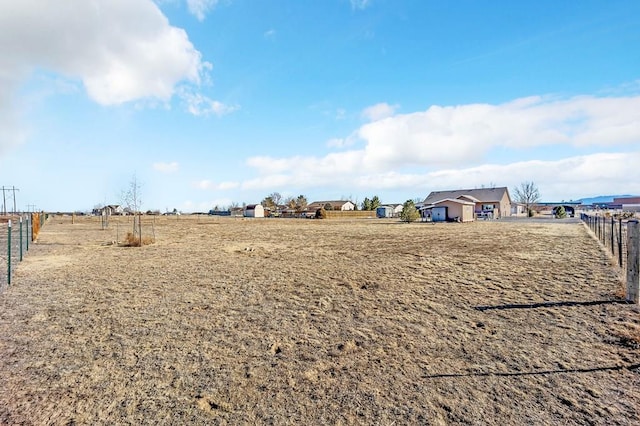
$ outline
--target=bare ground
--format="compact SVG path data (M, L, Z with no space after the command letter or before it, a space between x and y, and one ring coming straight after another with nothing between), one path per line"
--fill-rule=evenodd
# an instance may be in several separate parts
M155 224L157 243L137 249L114 246L116 224L103 232L97 219L54 218L45 225L38 240L18 267L11 287L0 295L0 422L6 424L559 424L640 424L640 312L636 306L621 303L619 273L582 224L558 221L409 225L387 220L332 221L304 220L248 220L225 218L158 218Z

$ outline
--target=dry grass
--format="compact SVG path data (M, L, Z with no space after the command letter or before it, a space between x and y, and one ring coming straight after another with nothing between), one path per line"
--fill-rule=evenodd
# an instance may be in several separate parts
M620 277L583 225L561 221L507 222L429 225L377 220L335 221L186 217L157 219L155 244L128 251L106 243L115 239L112 231L101 231L98 221L54 217L42 230L40 237L16 272L13 286L0 296L0 423L17 424L640 424L639 310L615 297Z
M128 231L123 242L119 244L122 247L139 247L151 244L154 242L153 238L148 236L144 236L141 238Z

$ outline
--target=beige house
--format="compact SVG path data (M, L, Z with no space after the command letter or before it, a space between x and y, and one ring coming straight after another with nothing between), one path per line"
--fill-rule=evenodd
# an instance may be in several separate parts
M443 200L460 200L474 204L474 212L477 217L483 216L497 219L497 218L510 216L512 211L512 204L508 188L504 187L496 187L492 188L468 189L446 191L432 191L422 204L427 207Z

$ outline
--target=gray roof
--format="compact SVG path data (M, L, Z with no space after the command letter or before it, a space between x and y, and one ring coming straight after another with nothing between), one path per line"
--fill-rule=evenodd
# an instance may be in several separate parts
M473 202L458 198L445 198L447 199L443 199L437 200L429 204L424 204L419 207L419 210L427 210L431 209L435 207L439 204L446 202L451 202L463 205L469 205L473 206L475 203Z
M506 191L508 197L510 198L507 187L496 187L492 188L466 189L447 191L432 191L424 201L425 204L430 204L445 199L456 199L461 196L467 196L472 197L482 202L499 202L503 197Z
M345 204L350 202L355 205L355 204L350 201L346 200L336 200L332 201L315 201L307 205L307 208L315 208L315 209L323 207L327 204L330 204L335 210L335 208L344 206Z

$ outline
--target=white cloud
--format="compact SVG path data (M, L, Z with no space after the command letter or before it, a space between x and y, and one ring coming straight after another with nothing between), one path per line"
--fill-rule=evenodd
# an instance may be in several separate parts
M214 188L214 184L212 181L208 180L202 180L200 181L194 182L193 185L194 187L199 189L206 190L212 189Z
M346 139L340 138L331 138L333 139L329 139L326 143L327 147L332 148L340 148L346 146Z
M213 115L220 116L232 113L238 110L240 106L231 106L215 100L213 100L199 93L195 93L187 90L180 90L180 96L185 103L187 111L195 116L206 116Z
M523 181L533 180L539 183L545 198L565 198L612 192L640 193L640 111L640 96L618 97L581 96L567 99L547 97L528 97L497 105L474 104L451 107L433 106L425 111L393 116L363 125L354 134L344 139L332 139L326 144L332 148L343 148L358 138L363 148L331 153L317 157L251 157L246 164L256 171L258 176L242 183L242 188L268 190L275 187L318 188L341 188L345 190L374 191L378 189L427 191L437 189L475 187L492 183L512 187ZM534 159L544 150L545 161ZM498 161L491 156L498 152L500 156Z
M348 174L358 171L358 167L362 164L362 151L346 151L339 153L331 153L324 157L305 157L299 156L288 158L256 157L252 157L247 160L247 165L258 170L261 174L268 174L289 173L293 170L298 170L299 176L334 176L337 174Z
M430 173L424 177L430 183L429 187L435 190L440 189L472 187L485 183L498 182L500 186L516 187L522 181L534 181L541 189L541 195L546 200L560 200L568 197L579 198L586 196L607 194L613 191L623 193L640 193L640 169L635 165L640 164L640 152L627 152L625 153L601 153L572 157L550 161L531 160L502 165L491 164L465 169L449 169Z
M370 121L376 121L393 116L399 105L390 105L386 103L379 103L364 109L361 114L364 118Z
M2 82L0 79L0 157L10 149L26 140L27 136L27 130L22 127L18 124L21 119L22 113L17 107L17 102L14 94L2 94Z
M361 173L357 170L317 173L301 168L290 169L288 173L268 174L243 182L240 189L268 191L280 187L297 188L302 191L307 190L331 188L335 191L357 191L367 193L383 191L410 193L420 197L426 196L432 190L475 188L492 183L512 189L523 181L534 181L540 188L542 197L546 200L557 200L613 193L640 194L640 153L635 151L626 153L602 153L572 157L550 161L535 160L514 162L509 164L486 164L481 166L462 168L451 168L422 173L410 173L399 171ZM308 159L306 164L312 164L314 160Z
M164 163L166 162L158 162L153 164L153 169L160 172L165 173L173 173L178 171L179 169L179 164L176 162Z
M357 9L362 10L366 8L371 5L371 0L350 0L351 6L353 10Z
M493 148L520 149L542 146L565 145L572 147L625 145L640 142L640 96L632 97L600 98L584 96L563 100L536 97L524 98L500 105L474 104L449 107L433 106L423 112L400 115L363 125L358 131L358 135L366 144L363 166L368 169L388 169L401 165L443 166L476 163L488 160L486 156Z
M330 148L343 148L350 147L354 145L360 141L360 140L357 134L352 134L344 138L334 138L330 139L326 142L326 146Z
M207 13L214 8L217 4L219 0L187 0L187 4L189 12L195 16L199 21L203 21L205 18Z
M267 39L272 39L274 38L276 34L276 30L274 29L269 29L269 30L264 32L263 36Z
M222 190L222 191L235 189L240 187L240 183L230 181L218 183L208 180L202 180L193 183L193 187L203 190Z
M17 106L16 92L35 70L46 70L81 82L90 98L101 105L115 105L142 99L154 99L166 102L174 95L176 85L181 82L199 85L211 66L202 60L202 54L195 49L184 30L170 25L167 19L152 0L67 0L63 2L53 2L33 0L16 1L0 2L0 113L3 117ZM3 129L0 147L11 144L20 137L10 135L21 131Z
M237 182L227 181L226 182L222 182L217 185L217 189L222 190L230 190L238 188L241 184Z

